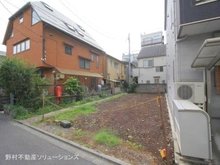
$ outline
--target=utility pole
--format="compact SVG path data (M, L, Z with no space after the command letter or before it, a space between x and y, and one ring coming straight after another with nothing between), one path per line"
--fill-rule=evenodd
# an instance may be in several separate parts
M128 39L129 49L128 55L129 53L129 59L128 72L128 83L130 86L130 68L131 70L130 66L131 68L130 63L130 32L128 35Z

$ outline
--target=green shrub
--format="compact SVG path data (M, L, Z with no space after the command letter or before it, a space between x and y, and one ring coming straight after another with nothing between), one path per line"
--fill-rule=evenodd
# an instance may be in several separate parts
M128 87L128 93L134 93L135 91L135 87L136 89L137 85L135 81L133 81Z
M24 119L24 118L29 116L28 110L26 109L22 106L18 106L7 104L8 105L4 105L4 108L8 110L11 116L16 119Z
M83 89L81 85L79 84L79 80L77 78L71 77L64 83L65 85L65 89L68 94L72 95L76 95L76 101L79 101L83 99Z
M0 84L3 88L7 95L12 94L14 95L15 101L15 105L20 106L22 106L28 108L32 107L32 104L35 107L39 108L38 104L34 104L36 101L31 99L33 99L40 96L42 92L42 86L37 86L37 84L46 84L45 80L41 79L36 73L36 67L32 65L21 59L13 58L5 58L7 59L2 62L0 69Z

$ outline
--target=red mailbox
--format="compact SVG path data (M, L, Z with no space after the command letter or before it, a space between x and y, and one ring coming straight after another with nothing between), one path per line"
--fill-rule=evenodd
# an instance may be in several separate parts
M62 91L61 86L56 86L56 97L61 97L62 93Z

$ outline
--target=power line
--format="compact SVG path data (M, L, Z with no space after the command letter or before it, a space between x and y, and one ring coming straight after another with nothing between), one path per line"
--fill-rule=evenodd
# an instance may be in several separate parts
M20 24L23 26L27 29L32 32L38 36L42 37L40 35L29 28L27 27L23 24ZM7 11L11 14L13 13L9 11L7 7L3 5L4 7L4 9L5 7ZM16 17L14 15L13 17L16 19ZM8 2L10 4L15 7L15 6ZM7 2L6 0L4 1ZM2 5L2 2L1 3Z
M94 24L84 16L82 15L86 21L86 24L87 22L90 22L91 26L94 27ZM71 9L73 8L75 10L77 11L75 8L72 7L72 5L67 0L64 0L68 5L71 6ZM121 36L121 37L117 36L114 37L114 38L118 38L117 40L119 40L119 38L123 38L123 39L121 39L122 41L125 38ZM102 30L105 33L108 33L108 32ZM76 13L74 15L78 15ZM96 26L98 28L98 27ZM71 10L72 11L72 10Z
M41 38L43 37L29 28L22 24L23 26L31 32L41 37ZM47 10L44 10L40 8L39 7L34 5L34 6L43 12L52 19L54 19L48 15L46 11ZM14 5L7 1L6 0L7 3L18 9L20 9L18 7ZM25 35L20 31L14 27L13 26L14 29L20 32L23 36L28 37ZM10 14L12 14L8 8L7 7L3 5L7 10ZM26 11L22 10L24 13L30 16L33 16L30 14L26 13L24 12ZM36 42L40 43L43 41L38 41L31 39ZM57 31L57 29L56 29L51 26L50 25L51 28ZM47 49L52 50L52 48L48 47L47 48ZM90 36L86 35L87 37L92 39ZM59 18L52 15L54 17L59 19ZM44 37L50 39L52 38L46 37ZM16 18L15 15L14 18ZM59 26L60 27L62 28L63 27Z
M119 39L105 35L105 34L100 32L91 26L82 19L71 10L70 9L69 7L64 4L61 0L59 0L68 10L78 18L88 26L95 31L100 34L108 38L112 39L119 40Z

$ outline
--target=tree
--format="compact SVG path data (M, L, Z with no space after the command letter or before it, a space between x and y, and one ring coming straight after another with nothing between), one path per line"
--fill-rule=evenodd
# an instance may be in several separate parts
M65 82L65 90L66 90L68 94L72 95L76 95L76 101L78 101L82 100L83 96L82 87L79 83L79 80L77 78L71 77Z
M36 68L32 65L26 63L20 59L14 58L7 58L2 64L0 68L0 84L3 88L7 95L8 94L12 93L14 95L15 99L15 104L25 106L25 104L35 97L40 94L39 89L40 88L36 88L36 83L38 82L42 82L39 77L36 73Z

